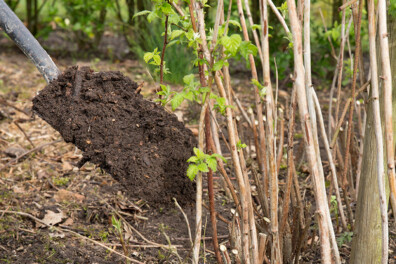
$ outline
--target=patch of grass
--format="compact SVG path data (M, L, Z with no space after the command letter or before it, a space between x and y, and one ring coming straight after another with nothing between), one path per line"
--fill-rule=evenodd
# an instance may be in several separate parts
M53 177L52 179L54 184L58 186L65 186L69 183L70 179L69 177L61 177L57 178Z

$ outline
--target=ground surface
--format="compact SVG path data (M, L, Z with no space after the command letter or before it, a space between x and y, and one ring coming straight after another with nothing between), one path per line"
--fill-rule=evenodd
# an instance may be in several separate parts
M179 257L189 263L190 248L189 235L186 222L180 210L172 204L158 205L140 196L145 190L132 193L130 188L125 188L127 182L117 181L93 164L89 162L80 168L76 167L85 154L73 145L64 141L59 133L39 117L32 118L32 100L46 85L43 79L35 68L23 55L12 50L0 54L0 237L0 263L125 263L125 259L110 250L124 254L119 236L112 224L112 218L121 219L122 236L126 243L129 257L144 263L179 263ZM90 66L95 71L120 71L140 85L144 82L141 93L146 97L151 97L156 88L145 69L136 61L110 62L94 60L90 61L79 61L63 59L54 61L64 71L68 65ZM320 246L315 222L311 181L302 164L299 168L304 201L308 207L305 215L311 222L301 256L301 263L320 263ZM218 220L220 241L229 247L227 222L232 219L231 209L233 205L217 183L216 208L224 221ZM207 212L204 208L204 228L205 239L201 242L205 249L206 263L214 263L211 242L211 230ZM233 83L242 103L251 101L251 92L240 87L249 87L249 77L242 77ZM193 122L198 118L192 106L176 113L178 118L187 122L192 130L197 129ZM181 206L188 217L191 228L194 224L194 208L187 203ZM349 258L350 244L347 239L340 248L341 255L347 264ZM391 229L391 258L390 263L394 263L396 233ZM248 154L253 147L251 135L245 132L244 140L248 145ZM63 101L53 104L53 111L59 107L64 107L71 102ZM280 186L284 186L285 169L281 167ZM295 147L297 162L304 155ZM325 101L329 96L321 92L319 96ZM225 129L221 119L219 126ZM329 169L325 161L325 173ZM286 100L281 93L280 100ZM153 189L153 197L158 196ZM22 154L21 159L15 159ZM340 237L346 234L336 234ZM81 91L84 95L88 91ZM102 144L104 148L109 144Z
M102 247L108 247L122 253L120 239L112 224L112 216L122 221L122 229L130 257L141 262L156 263L178 262L179 257L183 259L188 258L190 246L187 224L180 210L173 204L172 197L176 197L192 224L195 213L192 206L195 189L182 171L186 169L185 162L178 164L171 161L178 155L185 159L187 146L191 148L191 131L186 131L188 136L180 137L177 130L184 129L174 116L160 110L154 104L145 102L140 95L129 99L133 108L141 108L140 115L130 115L135 119L115 122L117 126L133 123L134 134L142 138L129 138L133 143L139 145L139 149L123 149L121 154L111 152L110 158L123 156L125 151L134 152L136 156L144 154L138 151L145 151L151 160L150 150L154 145L146 147L140 142L148 142L143 136L147 136L161 148L170 151L167 157L157 150L157 155L162 155L162 160L154 167L147 166L148 159L142 161L147 170L134 171L118 176L120 183L92 163L102 163L88 147L77 144L86 154L62 139L61 134L40 118L32 114L32 98L47 85L35 68L23 55L11 50L12 56L0 53L1 106L0 141L1 148L0 159L0 263L125 263L124 258ZM78 66L90 65L97 71L119 70L140 84L145 82L141 93L148 97L155 88L143 69L134 61L119 63L79 61ZM44 91L36 98L36 109L41 108L43 118L60 108L70 106L70 101L50 101L57 97L55 93L48 97ZM160 118L167 123L154 127L137 121ZM67 140L86 140L85 135L67 135L60 129ZM144 166L136 161L112 167L117 172L121 171L122 166ZM65 111L54 120L47 120L55 127L58 119L67 118L70 112ZM56 225L59 229L48 228L30 217L34 216L51 225ZM153 177L147 178L148 171L161 178L166 174L174 177L160 181ZM98 143L103 151L109 145L105 134ZM224 204L223 215L230 214L228 203L220 196L220 204ZM226 224L219 222L219 236L227 235ZM94 160L77 169L78 162L85 157ZM73 61L55 61L62 70ZM40 100L47 100L49 108L43 109ZM105 100L122 99L120 95L111 97L106 95ZM208 237L204 243L210 245L210 227L207 227ZM210 261L213 255L208 248L206 259ZM73 112L90 110L80 108L76 105ZM117 74L109 77L126 81ZM102 244L94 244L85 238L90 238ZM104 120L100 125L112 129ZM30 152L23 157L15 160L20 154ZM131 88L136 89L136 84L128 83ZM109 115L111 125L115 116ZM81 90L81 96L85 96L87 91ZM123 141L120 148L128 145ZM112 135L123 136L112 131ZM103 101L102 110L107 105ZM170 123L174 129L168 130ZM12 212L29 214L19 215ZM174 147L181 144L181 148Z

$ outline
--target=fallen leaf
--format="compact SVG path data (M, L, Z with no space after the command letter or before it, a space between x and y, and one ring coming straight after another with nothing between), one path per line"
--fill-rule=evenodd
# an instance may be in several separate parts
M82 202L85 198L86 197L80 194L69 191L64 189L60 189L54 196L54 198L57 202L68 201Z
M62 224L65 226L69 226L73 225L74 221L72 218L70 218L66 219L66 221Z
M62 171L70 171L74 168L73 167L69 162L65 161L63 161L62 166Z
M12 158L15 158L21 156L24 152L25 154L26 150L18 145L13 145L4 150L4 154Z
M45 210L45 215L43 219L41 220L47 225L54 225L60 223L64 217L63 213L62 211L58 209L59 212L55 212L51 210Z

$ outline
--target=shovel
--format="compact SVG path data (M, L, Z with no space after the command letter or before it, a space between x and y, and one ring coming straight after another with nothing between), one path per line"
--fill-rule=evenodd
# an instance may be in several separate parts
M172 198L176 198L180 204L192 204L194 199L195 186L185 175L187 168L187 160L192 154L192 149L196 142L190 130L186 128L183 123L178 121L175 115L167 112L160 106L143 98L138 91L138 85L119 72L94 72L87 67L70 67L65 72L61 73L48 54L3 0L0 0L0 26L18 46L33 62L44 77L48 84L33 100L33 110L61 134L64 140L73 144L83 151L83 159L78 163L82 167L87 160L97 165L110 174L126 188L128 196L143 198L155 206L167 205L173 204Z
M60 73L59 69L57 67L48 54L41 46L35 38L3 0L0 0L0 27L15 43L25 54L29 58L30 58L48 83L57 78Z

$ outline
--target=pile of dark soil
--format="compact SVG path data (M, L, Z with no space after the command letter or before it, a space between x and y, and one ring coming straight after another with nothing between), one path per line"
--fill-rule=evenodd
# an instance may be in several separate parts
M98 165L127 188L129 197L142 198L155 205L169 204L174 196L182 205L193 203L195 190L193 183L186 177L187 159L191 156L195 140L190 130L185 128L183 124L177 120L176 116L167 112L161 107L152 102L145 100L137 91L137 84L118 72L102 72L96 73L87 67L79 68L75 66L69 68L54 81L47 86L33 99L33 110L60 133L66 142L71 142L84 152L81 166L88 161Z

